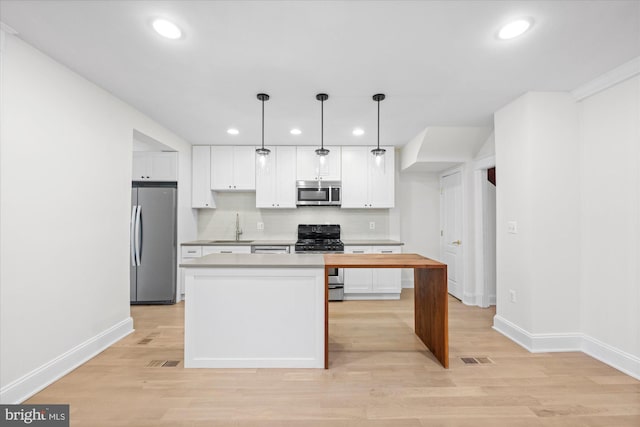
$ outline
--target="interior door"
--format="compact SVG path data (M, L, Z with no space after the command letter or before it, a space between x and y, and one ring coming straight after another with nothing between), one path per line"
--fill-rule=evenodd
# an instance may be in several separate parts
M140 220L141 240L139 249L140 255L140 265L138 265L136 298L136 302L169 302L175 300L176 258L176 188L167 188L155 187L153 188L138 188L138 203L141 208Z
M463 286L463 265L462 228L462 185L461 174L460 171L441 177L441 252L443 262L447 264L448 282L448 290L451 295L462 300Z

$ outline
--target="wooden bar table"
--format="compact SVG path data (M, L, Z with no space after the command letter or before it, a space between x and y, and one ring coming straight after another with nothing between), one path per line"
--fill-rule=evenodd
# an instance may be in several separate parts
M325 369L328 369L328 273L330 268L414 268L414 305L415 333L446 369L449 365L448 350L448 314L447 265L416 254L324 254L325 270L325 353L324 357Z

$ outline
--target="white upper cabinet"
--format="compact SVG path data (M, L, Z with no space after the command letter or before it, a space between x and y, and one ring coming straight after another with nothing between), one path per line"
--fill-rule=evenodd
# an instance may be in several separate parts
M387 150L384 156L377 157L371 154L371 147L342 147L342 208L390 208L394 207L395 154L394 147L382 147Z
M271 153L267 156L261 156L255 155L256 181L256 208L296 208L296 199L295 195L296 187L296 147L290 146L279 146L272 148Z
M251 146L211 146L211 184L210 189L218 191L251 191L255 190L255 172L254 159L255 149Z
M211 176L211 157L210 146L192 146L192 208L216 208L210 184Z
M297 169L296 180L315 180L338 181L341 179L341 147L331 146L324 147L330 150L329 156L318 156L315 152L317 147L297 146L296 165Z
M156 152L140 151L138 152L133 152L133 166L132 181L178 181L178 152Z

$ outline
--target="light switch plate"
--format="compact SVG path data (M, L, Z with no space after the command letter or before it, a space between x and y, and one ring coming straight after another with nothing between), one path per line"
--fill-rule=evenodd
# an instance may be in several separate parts
M369 222L369 228L370 230L374 230L375 228L375 223L376 222L373 221Z
M262 222L257 222L257 230L264 230L264 223Z
M507 232L511 234L517 234L517 222L515 221L508 221L507 226Z

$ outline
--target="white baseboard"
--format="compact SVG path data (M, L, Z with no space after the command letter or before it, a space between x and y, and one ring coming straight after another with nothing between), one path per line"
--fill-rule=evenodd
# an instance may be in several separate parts
M554 334L532 334L500 316L495 315L493 329L520 345L532 353L580 351L628 375L640 380L640 358L609 345L582 333Z
M354 293L350 294L344 294L344 301L363 300L400 300L400 293L391 293L385 294L377 293L373 294L365 293Z
M496 295L489 295L488 297L481 294L474 294L464 293L462 301L465 305L473 306L477 306L482 308L486 308L492 305L496 305Z
M582 351L592 357L628 375L640 380L640 358L604 343L592 337L584 335L582 346Z
M95 356L116 342L133 332L133 319L128 317L108 329L89 339L5 386L0 389L0 403L5 404L19 404Z

